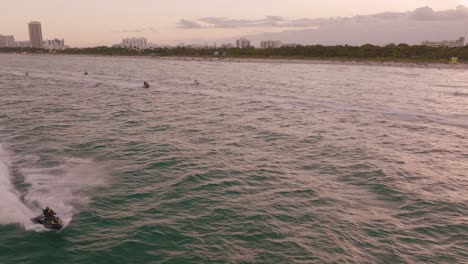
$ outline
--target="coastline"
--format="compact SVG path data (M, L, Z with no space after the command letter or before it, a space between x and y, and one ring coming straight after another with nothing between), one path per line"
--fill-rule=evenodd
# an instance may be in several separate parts
M78 54L28 54L25 56L59 56L82 57L96 57L140 59L148 59L158 61L176 61L199 62L213 62L236 63L265 63L288 64L304 64L327 65L367 66L379 66L390 67L409 68L454 69L468 69L468 64L463 63L455 64L430 62L390 61L360 60L329 60L325 59L321 60L315 59L298 59L276 58L247 58L217 57L186 57L172 56L168 57L152 56L132 56L112 55ZM24 56L23 54L16 54Z
M214 58L192 57L158 57L155 59L162 60L193 61L204 62L220 62L243 63L267 63L290 64L308 64L331 65L342 65L365 66L382 66L391 67L414 68L427 68L450 69L468 69L468 64L461 63L457 64L425 62L409 62L387 61L356 60L338 60L296 59L284 59L280 58L276 59L265 58L267 59L259 58Z

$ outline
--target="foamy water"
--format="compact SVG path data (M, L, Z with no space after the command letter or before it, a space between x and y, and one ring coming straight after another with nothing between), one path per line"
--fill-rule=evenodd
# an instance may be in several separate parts
M33 214L32 210L25 205L21 199L20 194L15 188L12 183L11 180L10 166L11 162L8 154L1 144L0 147L0 224L7 224L18 223L25 226L30 226L30 219Z
M22 194L15 188L11 181L12 176L11 171L11 159L15 158L11 151L6 151L4 147L0 145L0 211L0 224L18 224L29 230L43 231L45 229L31 222L31 218L40 214L43 208L48 206L54 210L63 221L65 228L72 219L73 215L86 208L90 201L91 193L94 187L104 186L107 182L108 178L108 174L104 166L99 166L91 160L72 158L68 158L61 165L44 168L31 166L20 168L18 173L24 177L24 183L27 187L26 191Z

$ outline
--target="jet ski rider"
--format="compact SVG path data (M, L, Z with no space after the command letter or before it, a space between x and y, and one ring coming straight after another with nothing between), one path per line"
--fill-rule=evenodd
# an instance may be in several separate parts
M48 207L47 207L43 210L43 214L45 218L50 219L51 219L55 218L56 213L51 209Z

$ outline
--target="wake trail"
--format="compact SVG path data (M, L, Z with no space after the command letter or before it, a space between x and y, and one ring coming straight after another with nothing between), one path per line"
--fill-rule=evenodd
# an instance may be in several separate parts
M11 181L10 167L11 163L9 156L6 150L5 150L0 143L0 224L20 224L24 226L31 226L30 218L34 214L32 210L25 205L20 198L20 194L14 187Z
M31 218L40 214L42 209L48 206L53 209L62 220L65 228L71 221L74 215L85 209L89 204L92 198L93 193L97 187L106 186L108 177L107 168L105 165L96 164L92 159L70 158L64 158L60 165L45 168L34 164L22 167L18 170L24 177L24 183L29 187L24 192L23 199L20 198L20 193L15 188L11 181L12 176L10 172L12 164L12 157L8 151L0 144L0 224L18 224L22 226L27 230L45 230L41 225L33 224Z
M30 186L26 194L24 199L27 204L36 205L42 207L50 206L61 218L64 222L64 226L68 225L74 215L87 207L91 200L94 188L106 185L105 168L96 164L92 160L76 158L68 158L63 164L49 168L24 168L21 170L25 177L25 182Z

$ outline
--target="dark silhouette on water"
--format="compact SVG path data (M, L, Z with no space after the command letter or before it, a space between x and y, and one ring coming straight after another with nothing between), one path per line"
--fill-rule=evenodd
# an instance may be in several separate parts
M31 221L37 224L41 224L45 227L51 229L60 230L63 226L62 220L58 217L54 211L48 207L47 207L43 210L42 214L36 217L31 219Z
M144 89L145 88L149 88L150 86L148 82L144 81L143 84Z
M197 86L200 84L198 80L194 80L194 85L198 85Z
M85 70L84 75L88 75L88 72L86 71Z
M28 76L29 76L28 72L25 72L25 75Z

